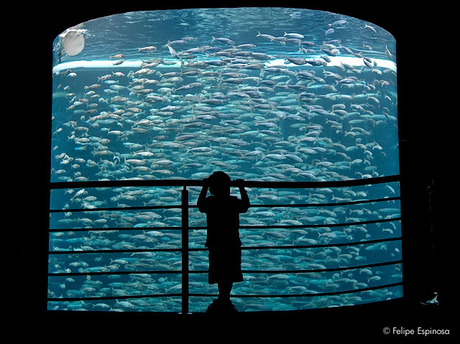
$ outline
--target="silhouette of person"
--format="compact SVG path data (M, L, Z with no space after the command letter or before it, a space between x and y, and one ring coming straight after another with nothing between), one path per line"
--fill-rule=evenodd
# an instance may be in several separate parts
M238 282L243 281L241 266L241 243L239 235L239 214L247 211L250 205L249 196L244 188L242 179L236 180L241 195L241 199L235 196L230 196L230 177L224 172L218 171L213 173L210 177L204 180L204 184L197 202L199 211L207 214L207 238L205 246L209 248L209 268L208 281L211 285L217 283L219 292L218 299L213 302L208 308L208 312L230 311L237 312L230 300L230 293L234 282ZM208 188L212 196L207 197Z

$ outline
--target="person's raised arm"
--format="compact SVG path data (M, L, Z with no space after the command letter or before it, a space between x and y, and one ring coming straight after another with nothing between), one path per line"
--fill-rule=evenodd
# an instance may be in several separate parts
M200 193L197 203L198 207L200 212L205 212L205 202L207 194L208 189L209 187L207 178L203 179L204 183L203 187Z
M243 185L244 180L242 179L237 179L236 182L236 184L239 189L241 197L242 205L241 213L242 212L246 212L248 209L250 205L250 203L248 195L244 187L244 183Z

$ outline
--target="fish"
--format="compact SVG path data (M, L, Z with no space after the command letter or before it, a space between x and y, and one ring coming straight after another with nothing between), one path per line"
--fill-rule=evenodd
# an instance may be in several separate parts
M297 33L288 33L284 32L284 36L290 38L294 38L301 39L305 38L304 35Z
M366 28L370 30L374 33L377 34L377 30L372 26L367 24L366 23L364 27L366 30Z
M306 59L304 58L295 58L286 56L286 60L296 65L303 65L307 63Z
M342 19L338 20L333 22L334 23L328 24L329 27L338 26L343 26L347 24L348 23L346 19Z
M388 46L385 46L385 52L387 56L391 59L393 59L393 56L388 48Z
M154 46L145 46L147 47L138 48L137 51L140 52L154 52L158 49ZM168 40L168 44L170 43Z
M212 38L211 43L216 41L219 42L230 45L235 45L235 42L232 40L228 38L222 37L217 37L212 36Z
M181 59L181 58L173 47L172 48L170 44L168 44L166 45L168 49L170 54L172 55L170 56L177 57L175 58Z
M271 41L275 40L275 37L271 35L267 34L263 34L259 32L261 31L259 31L256 37L263 37L261 38L267 39Z

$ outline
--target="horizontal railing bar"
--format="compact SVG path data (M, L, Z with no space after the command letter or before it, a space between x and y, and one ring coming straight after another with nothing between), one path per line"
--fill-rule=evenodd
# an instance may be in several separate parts
M154 230L158 231L165 230L182 230L182 227L112 227L108 228L80 228L60 229L52 228L54 229L49 229L49 232L72 232L93 231L123 231L144 230Z
M368 264L357 266L346 267L328 268L323 269L293 270L242 270L243 273L273 273L277 274L282 273L289 274L310 273L327 272L348 270L361 269L371 267L375 267L388 265L399 264L403 263L402 259L401 260L386 262ZM94 272L54 273L48 273L48 277L78 276L95 275L114 275L157 274L173 274L182 273L182 270L155 270L153 271L128 271ZM189 273L193 273L197 274L208 273L208 270L189 270Z
M84 250L54 251L50 251L47 253L51 255L70 254L101 254L124 253L132 253L132 254L148 252L178 252L182 251L182 248L166 248L164 249L119 249L111 250L107 249L103 250Z
M50 209L49 211L50 213L75 212L85 212L108 211L118 211L141 210L164 209L179 209L182 207L179 205L171 205L167 206L149 206L127 207L115 207L101 208L83 209L85 208L77 209Z
M264 229L287 228L285 229L294 228L310 228L333 227L338 227L368 224L389 222L401 220L401 217L395 217L395 218L372 220L356 222L347 223L331 224L313 224L291 225L266 225L248 226L242 225L238 228L243 229ZM92 228L58 229L54 228L49 230L49 232L70 232L93 231L119 231L128 230L126 231L135 230L182 230L182 227L119 227L121 228L114 227L109 228ZM207 226L190 226L188 230L202 230L207 229Z
M337 227L350 226L368 224L388 222L397 221L401 220L401 217L394 217L396 218L383 219L363 221L359 221L346 223L318 224L313 224L291 225L269 225L245 226L243 225L238 228L242 229L265 229L284 228L288 229L293 228L310 228L333 227ZM190 229L203 229L203 227L190 227Z
M58 273L48 273L48 277L52 277L73 276L86 276L109 275L125 275L148 274L182 274L182 270L154 270L152 271L108 271L86 272L80 272Z
M297 245L299 246L294 245L272 246L242 246L240 250L246 250L269 249L295 249L314 248L337 247L348 246L352 246L364 244L369 244L382 242L402 240L401 236L394 238L390 238L380 239L365 241L346 243L319 244L307 245ZM208 248L189 248L189 251L208 251Z
M351 270L360 269L383 266L388 265L402 264L403 262L401 259L396 261L384 262L380 263L376 263L349 267L341 267L333 268L301 270L247 270L243 269L242 273L264 274L295 274L312 273L329 272ZM197 274L208 273L208 270L191 270L188 272Z
M335 181L295 182L281 181L277 182L273 181L256 181L246 180L241 183L245 187L272 188L311 188L334 187L342 187L357 186L384 183L400 181L400 175L391 175L381 177ZM51 189L82 188L127 187L142 187L165 186L204 186L204 180L169 179L159 180L139 180L96 181L66 182L53 182L49 184ZM240 185L237 181L232 181L230 186L235 186Z
M323 203L319 204L315 203L310 203L306 204L302 203L298 204L251 204L250 208L281 207L293 207L297 208L306 207L320 207L337 206L350 205L381 202L388 201L400 200L401 199L400 195L395 197L391 197L367 200L362 200L346 202L328 203ZM120 208L120 207L97 208L91 209L50 209L49 212L51 213L86 212L109 211L124 211L139 210L162 209L177 209L181 208L181 205L172 205L168 206L149 206L127 207ZM189 208L199 208L196 204L194 205L189 205Z
M402 220L399 216L398 218L385 219L377 220L373 220L358 222L349 223L329 224L320 224L314 225L316 224L307 225L309 224L295 225L261 225L247 226L243 225L238 228L241 229L292 229L313 228L336 227L340 227L358 225L367 224L389 222ZM208 228L205 226L190 226L189 229L192 230L204 230Z
M257 208L264 207L262 208L269 207L294 207L292 208L300 207L298 208L305 207L318 207L339 206L350 205L370 203L379 202L399 200L402 198L399 196L394 196L396 197L391 197L375 199L367 200L362 200L345 202L329 203L321 203L299 204L251 204L250 207L259 207Z
M256 225L252 226L240 225L239 228L242 229L273 229L277 228L284 229L292 229L311 228L334 227L339 227L359 225L368 224L389 222L396 221L400 221L402 217L394 217L396 218L383 219L363 221L346 223L330 224L313 224L291 225ZM208 228L205 226L190 226L189 229L192 230L202 230Z
M391 241L401 240L401 237L394 238L388 238L363 241L347 243L336 243L304 245L292 245L270 246L242 246L240 250L274 249L293 249L316 248L332 247L351 246L364 244L368 244ZM125 253L129 253L136 254L134 253L153 252L177 252L182 251L182 248L167 248L165 249L137 249L93 250L53 251L48 251L48 254L52 255L69 254L67 255L78 254L102 254ZM188 251L208 251L208 248L189 248Z
M266 298L274 298L283 297L281 298L290 297L302 297L325 296L337 295L342 294L355 293L373 290L393 287L397 286L402 285L403 282L396 282L398 283L387 284L379 286L368 287L366 288L348 290L344 291L328 292L319 293L299 294L239 294L241 295L235 294L231 294L230 297L235 298L253 298L257 297ZM215 297L219 295L215 294L204 294L190 293L189 296L192 297Z
M293 245L279 246L255 246L257 247L245 246L241 247L242 250L261 249L293 249L316 248L337 247L350 246L372 244L376 243L393 241L402 240L401 236L394 238L389 238L372 240L356 242L346 243L319 244L307 245L301 245L297 246ZM193 250L192 248L188 250Z
M178 297L182 295L183 294L151 294L149 295L125 295L121 296L87 297L64 298L47 298L48 303L49 302L62 302L83 301L116 300L137 299L141 298L145 298L168 297Z
M383 285L351 290L331 292L300 294L231 294L230 297L235 298L275 298L298 297L330 296L334 295L354 293L393 287L402 285L402 281L397 283L387 284ZM92 301L107 300L150 298L161 297L178 297L183 295L181 294L152 294L148 295L131 295L117 296L85 297L63 298L47 298L47 302L61 302L84 301ZM189 293L189 297L217 297L217 294L207 294Z

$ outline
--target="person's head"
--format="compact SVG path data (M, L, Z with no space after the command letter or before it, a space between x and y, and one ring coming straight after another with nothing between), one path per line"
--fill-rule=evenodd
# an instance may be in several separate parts
M208 180L209 186L209 191L215 196L226 196L230 195L230 177L225 173L221 171L216 171L210 176Z

